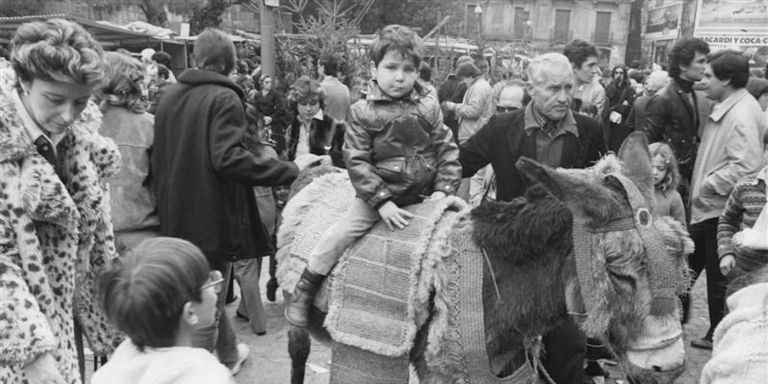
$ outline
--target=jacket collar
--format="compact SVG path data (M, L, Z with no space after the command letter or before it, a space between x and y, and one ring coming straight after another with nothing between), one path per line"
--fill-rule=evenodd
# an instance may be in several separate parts
M366 100L369 101L395 101L395 99L384 93L378 85L376 80L372 79L368 85ZM407 100L416 103L425 96L425 87L417 80L414 84L413 90L406 96L399 100Z
M726 99L719 103L715 104L709 117L715 122L719 122L723 117L731 108L742 100L745 96L750 96L746 89L742 88L737 90Z
M239 98L243 99L245 95L241 87L227 77L223 75L211 71L196 69L189 69L180 75L178 79L179 82L193 85L212 84L220 85L231 89L238 94Z
M525 125L524 131L528 134L535 129L544 127L545 118L535 109L533 100L525 107L524 121ZM558 132L561 131L568 132L579 138L579 133L575 119L571 110L569 109L563 119L558 122Z
M15 73L11 68L0 70L0 118L3 122L0 126L0 163L7 161L17 161L32 154L37 154L36 150L32 140L24 127L23 123L20 119L20 113L17 109L16 104L13 100L13 95L17 90L17 81Z

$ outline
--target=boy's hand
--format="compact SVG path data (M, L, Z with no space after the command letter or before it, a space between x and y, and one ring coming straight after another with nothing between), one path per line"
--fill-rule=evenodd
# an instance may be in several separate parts
M392 201L388 201L379 208L378 212L382 219L392 231L395 227L402 229L409 224L408 223L407 218L412 218L413 214L400 208L394 203Z
M434 191L429 198L429 200L438 200L443 199L447 197L447 194L441 191Z

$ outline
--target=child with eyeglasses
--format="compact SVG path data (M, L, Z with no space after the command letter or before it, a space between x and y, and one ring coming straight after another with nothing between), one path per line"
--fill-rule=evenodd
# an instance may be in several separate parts
M114 325L129 337L115 351L108 363L94 373L92 384L135 384L144 383L225 384L234 383L230 370L219 362L217 358L205 349L192 347L192 338L196 329L214 324L217 295L224 282L221 272L209 269L209 263L198 247L187 241L168 237L160 237L145 240L99 275L98 286L99 299L107 316Z

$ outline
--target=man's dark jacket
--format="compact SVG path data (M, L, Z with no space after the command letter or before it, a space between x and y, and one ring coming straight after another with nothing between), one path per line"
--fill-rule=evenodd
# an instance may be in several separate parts
M695 91L696 109L681 88L677 81L672 80L666 88L652 97L646 107L646 117L644 126L634 128L644 130L650 143L657 142L667 142L675 152L678 162L681 174L686 180L690 182L700 139L698 133L700 122L707 118L713 103L703 93Z
M155 135L151 164L162 235L186 239L201 248L210 261L227 261L264 256L272 252L273 247L258 213L252 186L259 185L279 185L293 182L299 171L293 163L267 158L261 152L247 150L243 144L246 128L242 89L226 77L213 72L192 69L185 72L178 78L178 83L169 87L159 105L155 120Z
M462 177L470 177L483 167L490 163L494 169L497 185L497 200L509 201L523 194L528 185L515 166L518 159L522 156L536 159L535 135L526 135L524 128L525 108L511 112L494 115L489 122L460 148L460 161L463 169ZM565 134L560 167L565 168L586 168L606 153L605 145L601 130L597 121L581 114L575 113L574 118L576 122L579 134L578 138L571 134Z

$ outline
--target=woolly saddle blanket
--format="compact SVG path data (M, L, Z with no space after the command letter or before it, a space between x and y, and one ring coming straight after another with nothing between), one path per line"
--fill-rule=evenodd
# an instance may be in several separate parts
M431 259L427 255L435 233L448 231L458 215L468 209L466 203L459 198L450 197L437 201L430 201L406 207L414 216L404 229L392 231L381 221L345 252L315 298L315 306L327 312L325 325L334 341L353 346L384 356L405 356L412 347L418 329L428 318L429 278L422 275L422 264ZM278 280L283 289L292 292L307 262L307 258L320 237L342 217L355 194L346 173L331 173L319 177L295 195L285 208L278 238Z

